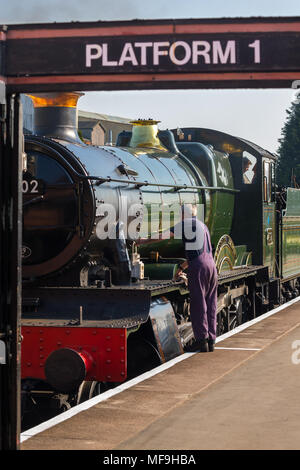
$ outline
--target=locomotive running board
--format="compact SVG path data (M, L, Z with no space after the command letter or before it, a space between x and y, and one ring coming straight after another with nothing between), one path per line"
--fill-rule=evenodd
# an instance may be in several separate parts
M255 276L257 281L261 282L265 282L269 281L268 266L255 266L251 265L249 266L234 267L232 270L225 271L218 274L218 283L219 285L228 283L229 282L244 279L248 277L252 277Z
M87 288L76 288L39 287L30 289L23 289L23 306L22 323L23 325L64 326L89 326L105 328L131 328L147 321L149 315L151 300L151 293L149 290L121 288L109 289Z

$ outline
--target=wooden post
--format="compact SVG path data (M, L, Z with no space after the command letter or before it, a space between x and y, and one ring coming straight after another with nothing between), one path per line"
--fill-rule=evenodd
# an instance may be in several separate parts
M21 186L23 141L22 122L22 108L19 95L8 95L1 101L0 146L0 207L1 211L0 224L0 287L1 291L0 298L0 338L2 342L2 353L0 361L0 450L18 450L20 443L20 410L21 406L20 381L20 360L21 342L20 327L21 305L21 257L22 235L22 208L21 203L22 199Z

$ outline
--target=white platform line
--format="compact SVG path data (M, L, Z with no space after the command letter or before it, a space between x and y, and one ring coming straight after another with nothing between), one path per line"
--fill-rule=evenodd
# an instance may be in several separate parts
M124 391L160 373L172 367L176 364L197 353L185 353L135 378L101 394L76 406L75 406L59 415L43 423L23 432L20 437L20 442L23 442L31 437L68 419L83 411L88 409Z
M115 388L84 402L53 418L30 429L23 432L20 437L20 441L21 443L34 436L74 416L79 413L92 407L120 393L125 390L150 378L172 367L178 363L187 359L197 353L185 353L131 380L120 385ZM300 296L296 298L240 326L216 338L216 343L224 340L275 314L300 300Z
M222 350L228 350L245 351L259 351L262 349L260 348L247 348L231 347L215 347L215 349Z
M217 336L216 343L217 343L226 339L252 326L255 324L260 322L267 318L292 305L300 300L300 296L299 296L290 301L268 312L245 323L226 333L218 337Z

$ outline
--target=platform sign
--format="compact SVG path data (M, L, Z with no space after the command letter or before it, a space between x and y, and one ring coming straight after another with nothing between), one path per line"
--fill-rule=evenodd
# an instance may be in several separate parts
M240 19L186 20L139 20L124 22L108 22L30 25L13 25L3 29L0 37L2 46L2 76L6 79L9 90L22 91L73 89L93 90L116 89L213 88L277 87L291 87L292 82L300 78L300 18L246 18Z

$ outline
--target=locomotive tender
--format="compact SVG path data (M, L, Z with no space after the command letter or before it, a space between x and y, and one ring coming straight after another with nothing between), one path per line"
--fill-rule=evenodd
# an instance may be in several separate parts
M173 281L174 274L185 255L180 240L169 239L139 246L138 238L148 233L149 217L156 222L156 236L177 221L175 212L167 219L162 216L162 208L179 207L187 203L198 204L203 210L204 221L209 228L219 275L218 308L218 335L298 294L300 257L299 239L300 219L300 191L292 188L275 193L275 156L255 144L214 130L193 128L157 131L156 121L135 121L132 132L121 133L115 146L93 147L80 140L77 133L76 110L79 93L32 95L35 109L35 135L27 135L25 139L26 165L23 181L23 249L22 377L23 398L49 396L63 409L92 396L99 387L118 383L183 353L185 348L193 339L189 315L189 293L184 280ZM116 216L116 237L105 237L107 207L112 207ZM136 228L136 236L131 236L127 229L131 223ZM243 175L243 164L248 161L247 173Z

